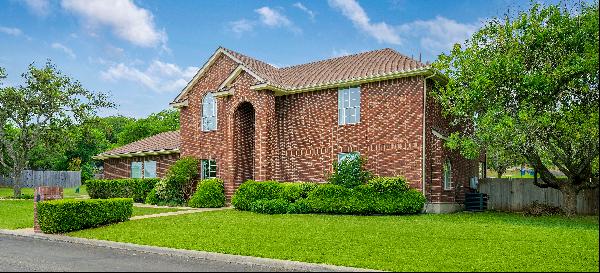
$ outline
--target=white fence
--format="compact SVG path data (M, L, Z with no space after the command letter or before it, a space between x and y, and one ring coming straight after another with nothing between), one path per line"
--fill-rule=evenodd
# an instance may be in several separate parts
M70 188L77 187L81 186L81 171L40 171L24 170L22 173L22 180L21 187L26 188L32 188L40 186L59 186L65 188ZM14 182L12 177L4 177L0 176L0 186L14 187Z
M538 187L533 184L533 179L508 179L489 178L485 179L481 179L479 185L479 191L488 195L488 209L507 211L521 211L527 206L536 201L556 206L563 207L563 194L558 190L550 188L542 188ZM598 214L599 203L598 198L599 193L598 188L591 190L585 190L579 193L577 200L577 212L580 214Z

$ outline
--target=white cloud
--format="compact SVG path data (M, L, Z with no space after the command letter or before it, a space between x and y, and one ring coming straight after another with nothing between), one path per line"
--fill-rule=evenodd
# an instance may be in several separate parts
M101 77L106 80L113 81L125 80L138 83L149 89L159 93L166 92L174 92L179 91L184 88L197 72L198 68L190 66L184 69L176 65L155 60L144 70L121 63L111 66L105 71L101 72Z
M49 0L24 0L22 1L26 4L30 11L34 13L35 15L42 16L42 17L48 15L50 11L50 5Z
M249 32L253 30L254 28L254 22L244 19L242 19L237 21L229 22L229 29L235 33L239 35L240 35L245 32Z
M293 6L303 11L308 14L310 19L313 21L314 21L315 15L315 13L311 10L306 7L301 3L299 2L297 2L293 4Z
M334 49L331 54L332 57L339 57L346 56L351 54L350 52L344 49L339 49L341 50Z
M271 27L281 27L283 26L288 27L292 25L291 21L285 16L275 10L265 6L254 11L260 15L260 21L264 24Z
M393 28L384 22L376 23L371 23L370 19L362 7L354 0L329 0L330 6L340 10L344 16L351 20L356 27L374 38L379 42L394 44L398 45L401 44L401 37L395 32Z
M23 33L19 28L15 28L7 27L0 26L0 33L3 33L14 36L19 36L23 34Z
M64 45L56 42L51 45L52 48L57 49L62 51L70 57L70 58L75 59L76 57L76 56L72 50Z
M476 23L470 24L464 24L438 15L435 19L427 20L418 20L399 26L398 30L402 35L404 37L418 39L421 48L430 53L436 55L451 49L455 43L462 43L472 35L481 25Z
M96 25L102 25L110 27L115 35L138 46L147 47L154 47L160 45L163 49L168 50L166 46L167 36L165 32L157 30L154 24L152 13L145 9L138 7L130 0L63 0L61 4L63 8L76 14L86 20L89 24Z

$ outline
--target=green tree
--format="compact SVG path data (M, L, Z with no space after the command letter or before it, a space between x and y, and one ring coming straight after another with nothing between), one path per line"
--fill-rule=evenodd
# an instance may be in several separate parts
M500 147L489 147L486 151L487 164L489 168L497 172L498 178L502 178L502 176L508 168L513 167L517 165L521 162L518 158L518 155L510 151L508 151Z
M31 166L35 148L50 150L57 145L61 145L69 140L69 130L74 126L82 123L96 115L96 111L101 108L113 107L106 94L92 92L84 88L80 83L61 73L49 60L44 67L39 68L31 64L27 72L22 74L25 84L17 87L6 87L0 88L0 165L9 170L15 180L14 195L20 196L21 171Z
M598 62L599 32L598 2L591 4L581 3L573 6L573 11L562 5L532 5L528 11L521 11L515 16L508 15L501 19L493 19L471 37L462 48L457 43L449 55L441 55L433 65L448 76L448 83L437 88L433 95L441 103L446 114L452 117L455 122L473 124L473 130L452 133L447 146L452 149L459 149L463 155L474 158L489 145L500 144L505 150L521 156L539 175L541 179L535 182L538 187L559 189L564 195L567 216L576 214L576 196L581 190L598 187L599 123ZM558 178L548 169L554 165L566 175L566 179Z
M120 146L145 138L162 132L178 130L179 128L179 111L175 109L167 109L157 113L152 114L146 118L139 119L124 125L123 130L118 133L118 143Z

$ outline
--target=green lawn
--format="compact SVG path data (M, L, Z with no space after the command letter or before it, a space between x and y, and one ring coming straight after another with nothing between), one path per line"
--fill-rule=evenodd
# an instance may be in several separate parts
M88 194L85 185L84 185L79 188L79 193L75 192L77 188L66 188L63 190L63 194L64 198L75 198L86 197ZM12 198L14 193L13 188L5 187L0 187L0 199ZM22 194L26 194L33 195L34 193L34 189L32 188L22 188L21 190Z
M478 214L462 213L445 215L385 216L284 215L265 215L229 210L130 221L100 228L74 232L71 236L167 247L311 262L398 271L598 271L598 247L599 239L598 216L571 218L549 217L531 218L516 214L487 212Z
M33 200L0 200L0 229L13 229L28 228L33 227Z
M33 227L33 200L0 200L0 229L16 229ZM178 211L181 209L167 208L147 208L133 207L133 216L154 214L166 212Z

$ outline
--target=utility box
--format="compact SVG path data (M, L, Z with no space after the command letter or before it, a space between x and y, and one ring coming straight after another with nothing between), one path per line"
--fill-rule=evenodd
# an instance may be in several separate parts
M46 201L50 200L63 199L63 188L58 186L42 186L40 187L36 187L34 191L34 232L41 233L41 230L38 222L37 205L38 202Z
M465 210L470 211L479 212L487 210L488 196L487 194L481 193L465 193Z

